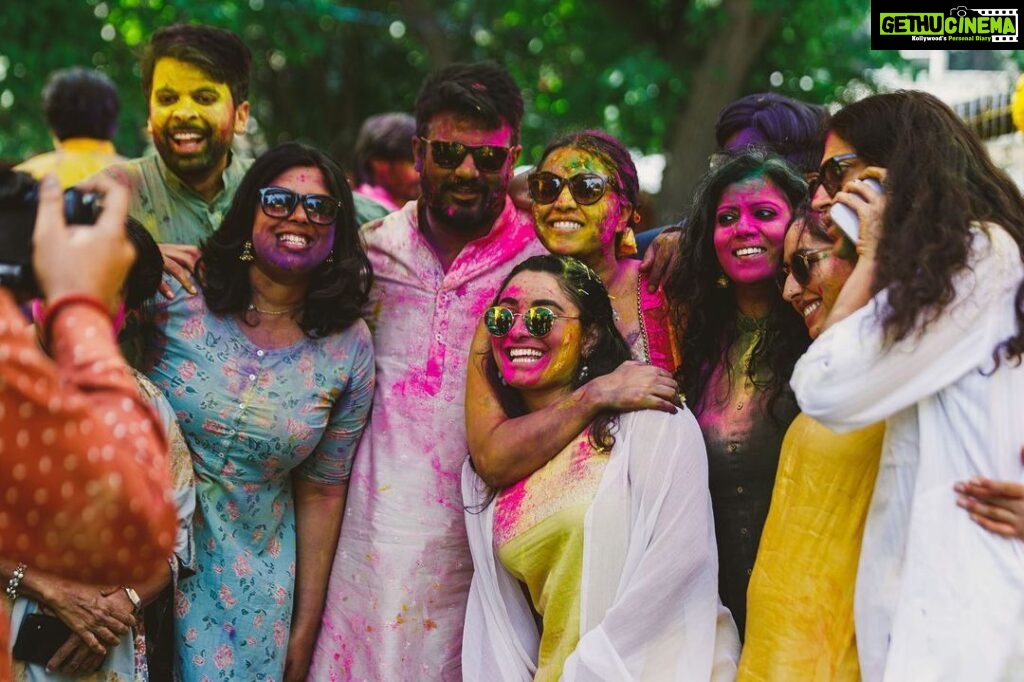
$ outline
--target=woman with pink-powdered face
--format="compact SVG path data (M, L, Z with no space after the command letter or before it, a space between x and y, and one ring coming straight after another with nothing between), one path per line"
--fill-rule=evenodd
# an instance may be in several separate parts
M709 478L720 561L719 586L723 602L733 613L742 636L744 631L746 591L773 488L782 437L798 410L787 384L793 366L809 342L799 315L783 300L776 282L782 259L784 236L795 209L807 199L807 186L800 174L783 159L760 149L749 149L730 156L711 169L698 185L682 238L680 263L666 286L681 347L682 364L677 376L686 400L701 426L709 457Z
M686 409L671 414L652 410L602 413L545 465L517 483L496 490L487 486L467 459L461 482L474 569L463 639L463 676L471 680L592 680L613 669L625 680L733 680L738 643L734 625L717 595L717 566L705 454L699 427ZM471 361L480 362L507 414L514 418L547 407L598 377L605 376L630 358L629 348L616 327L609 298L597 273L571 257L548 255L529 258L512 270L482 318L490 339L489 349Z

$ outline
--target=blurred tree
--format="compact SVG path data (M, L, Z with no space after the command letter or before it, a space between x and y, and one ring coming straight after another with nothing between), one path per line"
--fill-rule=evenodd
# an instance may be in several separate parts
M747 92L773 90L814 102L841 101L850 81L863 78L864 69L899 58L895 53L870 52L867 19L870 0L406 0L401 2L304 0L36 0L9 4L0 15L0 83L0 158L20 158L50 147L38 107L39 91L50 70L73 64L93 65L104 70L122 86L123 116L117 143L125 154L139 154L145 146L145 103L139 87L137 54L154 28L175 21L203 22L233 29L248 43L254 54L253 104L254 120L250 138L256 148L288 139L302 139L328 149L345 162L362 118L384 110L411 110L421 80L429 70L454 60L494 59L507 66L523 88L527 101L523 162L528 164L557 131L584 126L602 126L642 153L664 151L669 157L658 205L661 221L679 217L713 147L713 124L719 108Z

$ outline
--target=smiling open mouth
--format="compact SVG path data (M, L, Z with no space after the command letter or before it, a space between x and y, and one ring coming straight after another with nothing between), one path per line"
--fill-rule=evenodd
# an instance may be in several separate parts
M802 314L805 319L821 307L821 300L815 301L809 304L802 309Z
M551 229L559 232L575 232L582 228L583 224L577 221L565 220L559 220L551 223L550 224Z
M197 151L205 141L206 137L203 133L193 130L181 130L172 132L170 138L176 150L180 152L188 152Z
M764 247L745 247L732 251L733 255L737 257L745 257L759 255L766 253L767 249Z
M298 248L302 249L306 248L310 245L311 241L309 238L301 235L290 233L282 233L277 236L277 241L279 245L285 246L291 248Z
M508 356L513 364L528 364L538 361L544 354L542 351L530 348L513 348L508 351Z

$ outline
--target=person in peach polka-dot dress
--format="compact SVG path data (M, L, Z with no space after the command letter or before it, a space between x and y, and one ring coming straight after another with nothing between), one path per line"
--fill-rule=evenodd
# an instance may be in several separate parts
M114 340L111 312L135 253L123 232L128 200L127 191L101 178L82 188L102 195L103 209L93 228L66 227L59 182L49 175L39 185L39 205L34 232L33 270L49 307L43 327L50 356L39 349L31 323L19 310L17 296L28 292L0 286L0 530L0 554L20 562L7 577L6 594L14 597L29 565L71 579L108 584L129 584L155 571L173 550L176 511L170 498L166 440L150 407L141 397ZM0 176L0 231L0 235L11 226L8 210L22 198L7 191L25 181L22 174ZM0 680L9 676L6 617L0 620Z

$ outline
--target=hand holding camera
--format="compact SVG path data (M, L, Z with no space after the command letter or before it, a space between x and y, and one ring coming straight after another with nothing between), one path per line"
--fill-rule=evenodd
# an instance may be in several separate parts
M65 217L65 198L55 177L48 176L40 183L38 205L33 236L33 266L40 289L48 300L72 294L96 297L111 310L115 309L124 279L135 258L135 252L125 233L125 223L129 201L129 190L109 178L99 177L77 187L80 193L95 196L101 207L94 225L68 224ZM88 219L80 213L77 217L72 212L71 219ZM90 204L89 199L75 205Z

